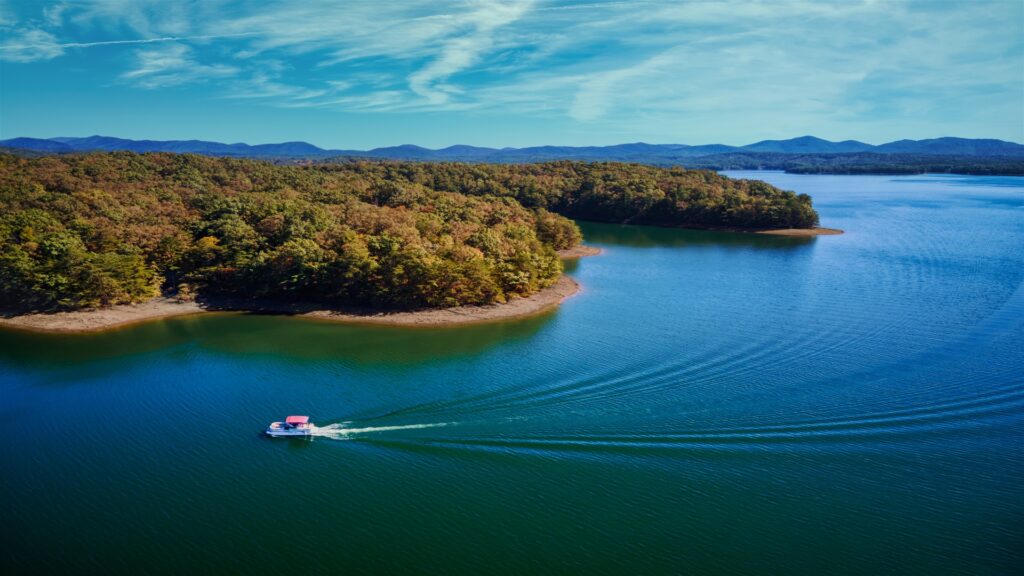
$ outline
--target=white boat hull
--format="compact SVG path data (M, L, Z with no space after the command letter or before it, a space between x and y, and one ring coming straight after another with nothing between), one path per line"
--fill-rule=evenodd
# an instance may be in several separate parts
M274 422L265 430L265 434L272 437L307 437L312 436L315 426L311 424L305 424L297 426L289 426L279 422Z

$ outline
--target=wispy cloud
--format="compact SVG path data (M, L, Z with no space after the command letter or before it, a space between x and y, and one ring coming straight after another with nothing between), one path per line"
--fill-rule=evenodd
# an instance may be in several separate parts
M64 49L58 42L56 37L47 31L36 28L29 27L5 33L5 41L0 46L0 60L19 63L26 63L52 59L60 56L64 53Z
M443 104L449 101L450 96L459 90L442 82L456 73L468 68L479 60L481 54L493 46L493 34L496 28L513 23L529 10L533 2L522 1L512 4L503 4L496 2L488 2L470 14L466 20L471 29L468 33L451 38L445 41L437 57L409 77L409 84L412 91L422 96L431 104Z
M230 89L224 94L225 98L244 100L248 99L257 100L271 100L282 106L300 106L307 102L313 104L328 95L342 91L346 88L342 82L320 88L311 88L285 83L280 80L282 66L275 62L267 62L256 72L249 77L240 79L231 83Z
M63 23L63 14L67 8L67 4L57 4L52 6L47 6L42 9L43 17L47 25L51 27L60 27Z
M238 72L237 68L222 64L205 65L194 60L191 48L180 43L156 49L140 50L136 53L136 67L121 74L120 78L143 88L150 89L160 88L235 76Z
M223 16L222 11L228 4L221 0L64 0L58 3L65 6L65 20L83 31L94 30L108 33L129 31L136 37L183 36L198 33L199 23L207 19L218 19Z

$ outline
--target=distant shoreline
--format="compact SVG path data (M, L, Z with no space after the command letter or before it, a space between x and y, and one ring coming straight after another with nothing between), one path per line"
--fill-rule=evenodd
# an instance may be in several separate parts
M563 274L553 285L525 298L515 298L501 304L392 312L349 308L336 310L318 309L316 305L276 303L254 306L241 303L208 305L196 302L185 302L170 298L159 298L133 305L120 305L97 309L50 313L36 313L0 318L0 327L35 332L72 334L102 332L151 321L204 313L259 313L283 315L309 319L353 324L427 327L471 324L520 318L547 312L580 291L580 284ZM601 249L588 246L579 246L572 249L559 251L559 256L568 259L599 254Z

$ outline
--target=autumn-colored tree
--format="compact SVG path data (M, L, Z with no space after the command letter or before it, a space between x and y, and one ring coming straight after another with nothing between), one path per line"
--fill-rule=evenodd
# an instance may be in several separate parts
M709 171L656 168L639 164L562 162L520 165L359 161L283 167L264 162L188 155L116 152L29 158L0 155L0 307L24 309L72 309L146 300L163 289L237 298L272 298L395 308L436 307L492 303L529 295L555 282L562 269L555 251L577 245L582 235L571 218L678 226L775 228L816 226L818 217L808 196L785 192L760 181L734 180Z

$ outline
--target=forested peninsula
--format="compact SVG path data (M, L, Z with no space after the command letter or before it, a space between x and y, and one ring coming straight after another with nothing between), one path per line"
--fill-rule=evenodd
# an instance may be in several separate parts
M777 189L761 181L733 180L709 171L614 163L555 162L517 165L360 161L302 166L277 166L263 161L207 157L189 154L112 152L27 158L0 154L0 308L7 315L88 309L149 301L162 295L180 299L318 303L330 308L352 306L391 311L497 304L526 298L556 284L563 270L557 252L580 244L580 230L570 218L706 228L757 229L813 228L819 220L809 197Z

